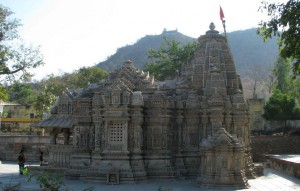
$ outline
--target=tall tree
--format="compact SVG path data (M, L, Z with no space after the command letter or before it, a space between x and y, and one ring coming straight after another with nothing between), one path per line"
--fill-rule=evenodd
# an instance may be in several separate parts
M291 66L291 61L288 59L286 59L279 57L276 61L274 65L273 72L273 74L275 78L275 84L274 88L282 92L284 92L287 94L288 94L294 98L300 103L300 76L298 76L293 79L291 76L292 71Z
M276 84L275 88L281 91L281 92L285 92L288 93L292 88L292 80L290 76L291 74L291 62L288 60L281 57L279 57L276 61L274 65L273 73L276 78Z
M39 48L35 48L31 46L26 46L24 42L20 38L18 33L18 29L21 25L17 19L12 19L11 16L14 13L7 8L0 5L0 78L8 80L16 79L16 78L24 80L28 80L32 76L29 69L36 68L44 63L43 59L40 53Z
M170 41L165 38L164 37L164 42L161 48L158 50L151 49L148 53L148 59L150 59L150 63L149 61L144 68L145 70L150 72L151 75L154 75L155 79L162 80L174 78L177 74L176 70L177 71L179 71L182 65L188 62L194 55L195 50L197 45L196 42L190 43L187 44L183 46L178 42L175 40Z
M268 77L266 75L266 71L263 70L260 64L254 64L248 67L250 68L247 71L246 76L250 76L243 79L243 84L244 90L248 89L248 91L250 90L252 95L251 98L257 98L259 92L260 93L264 93L262 92L266 89L268 81Z
M264 41L265 40L274 36L279 36L280 41L279 42L280 53L283 58L289 58L294 60L293 65L293 72L295 76L300 74L300 19L299 21L300 15L300 0L289 0L285 3L275 3L268 1L263 1L261 6L260 6L259 10L263 11L267 11L269 18L267 21L261 21L260 26L257 32L264 37Z
M42 118L44 113L49 113L51 108L51 107L55 101L56 97L56 96L52 94L49 90L47 86L43 86L42 89L37 96L35 101L34 103L34 107L37 113L37 116L41 118Z

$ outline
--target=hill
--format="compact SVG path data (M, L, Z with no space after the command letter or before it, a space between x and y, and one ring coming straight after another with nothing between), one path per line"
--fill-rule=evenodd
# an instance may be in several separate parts
M240 74L245 75L250 66L255 65L261 65L263 69L271 68L278 54L278 47L276 43L276 39L271 39L264 43L261 37L256 34L256 29L252 29L243 30L239 31L235 31L227 34L228 38L229 45L231 49L236 65L237 69ZM172 31L168 31L164 30L161 35L148 35L140 39L135 43L133 45L129 45L119 48L114 55L112 55L106 60L97 64L96 67L109 71L119 67L128 59L132 60L136 67L141 68L146 64L147 60L147 54L149 49L159 49L163 42L164 37L170 40L174 39L184 45L184 44L197 40L181 33L176 30Z
M235 62L238 72L243 75L247 74L247 70L254 65L260 65L262 69L268 69L272 68L275 61L279 53L277 42L277 39L275 38L270 39L264 42L262 37L256 34L256 29L252 28L254 29L250 29L228 33L228 40Z

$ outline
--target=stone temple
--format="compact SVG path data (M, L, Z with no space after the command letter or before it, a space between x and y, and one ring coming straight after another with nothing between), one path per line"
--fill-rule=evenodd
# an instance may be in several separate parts
M86 181L110 183L114 184L156 178L195 178L195 182L201 187L210 188L248 188L247 179L255 177L254 166L251 158L248 107L244 99L241 81L237 73L232 55L225 37L215 30L212 22L209 31L198 38L198 44L194 58L183 66L175 79L161 82L156 82L152 76L147 72L137 69L131 61L127 60L122 67L112 72L104 79L81 90L71 91L66 91L58 99L53 109L52 117L33 125L51 130L52 142L48 147L48 166L42 167L62 172L68 177L82 179ZM59 142L59 137L64 138Z

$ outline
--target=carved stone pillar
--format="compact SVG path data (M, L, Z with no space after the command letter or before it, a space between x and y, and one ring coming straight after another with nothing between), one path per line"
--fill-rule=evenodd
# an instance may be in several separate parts
M95 135L94 139L95 137L94 143L95 141L95 149L93 149L97 152L101 150L100 149L101 143L100 145L101 138L100 134L101 130L101 126L103 125L102 121L100 122L95 123Z
M184 117L183 116L183 106L182 102L178 102L177 105L177 121L176 119L177 127L177 132L176 130L177 135L176 136L178 141L177 144L177 149L176 160L175 164L178 176L185 175L187 172L184 162L182 153L183 151L182 143L183 143L183 122Z
M133 151L136 152L140 152L141 150L142 145L143 141L142 127L143 121L142 108L136 106L132 108L133 114L131 116L131 121L133 125L133 140L129 140L129 141L133 141Z
M207 137L207 130L208 120L208 116L206 112L204 111L203 110L201 117L202 127L203 131L202 129L203 135L203 137L201 138L206 139Z
M132 147L130 160L130 164L132 169L133 175L135 180L141 180L146 179L146 174L145 167L142 154L143 138L143 131L142 127L144 120L143 111L143 107L144 103L143 98L141 92L133 92L132 98L131 103L132 101L132 105L130 109L131 111L131 122L133 130L133 132L128 130L128 134L130 132L133 134L131 136L127 136L133 138L128 140L128 144L131 143Z

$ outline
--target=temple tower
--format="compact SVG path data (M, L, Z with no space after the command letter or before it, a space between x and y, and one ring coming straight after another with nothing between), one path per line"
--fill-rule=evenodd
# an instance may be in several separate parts
M198 45L194 57L190 62L183 66L180 78L177 84L177 93L185 104L182 123L182 137L186 140L183 144L183 157L188 174L192 175L198 173L198 183L203 187L225 187L244 188L248 186L246 175L253 176L252 162L249 150L249 128L247 112L248 108L243 96L242 87L239 76L236 72L234 61L226 38L217 31L213 23L210 23L210 30L198 38ZM197 172L191 168L196 163L199 167Z

